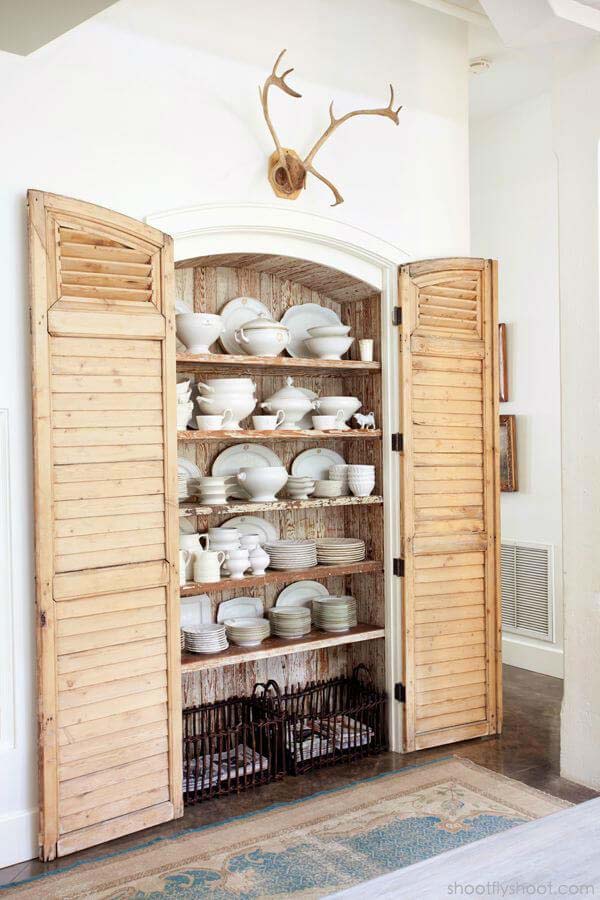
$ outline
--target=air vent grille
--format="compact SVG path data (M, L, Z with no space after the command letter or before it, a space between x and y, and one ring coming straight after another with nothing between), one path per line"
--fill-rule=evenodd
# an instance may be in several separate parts
M501 543L501 578L503 630L545 640L552 640L553 608L552 573L552 548L546 545Z

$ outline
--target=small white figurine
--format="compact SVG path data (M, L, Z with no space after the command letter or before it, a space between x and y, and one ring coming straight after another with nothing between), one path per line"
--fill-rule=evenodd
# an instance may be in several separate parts
M353 416L361 430L375 430L375 421L374 412L371 412L365 415L358 413Z

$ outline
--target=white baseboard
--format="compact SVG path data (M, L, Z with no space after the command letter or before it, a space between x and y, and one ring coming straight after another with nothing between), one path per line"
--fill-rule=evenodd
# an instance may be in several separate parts
M0 816L0 868L12 865L35 858L38 854L38 837L37 833L38 823L37 809L14 812Z
M504 634L502 642L502 657L505 664L563 679L564 675L563 658L563 650L555 645L532 641L513 635Z

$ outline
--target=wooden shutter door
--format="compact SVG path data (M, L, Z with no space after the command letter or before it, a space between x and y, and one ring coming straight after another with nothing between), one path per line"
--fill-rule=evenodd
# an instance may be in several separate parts
M35 191L29 192L36 580L38 656L41 858L51 859L169 819L182 814L180 668L178 616L175 373L172 240L139 222L89 204Z
M411 751L498 732L501 727L500 629L498 578L499 555L498 398L495 263L477 259L445 259L409 264L400 270L400 291L402 307L402 413L404 440L402 513L405 572L403 587L405 707L405 748Z

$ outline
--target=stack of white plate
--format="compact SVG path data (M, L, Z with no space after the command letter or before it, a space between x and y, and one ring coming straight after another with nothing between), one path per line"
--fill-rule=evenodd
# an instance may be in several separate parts
M273 607L269 612L269 616L271 623L272 633L277 636L289 639L298 638L310 632L311 628L311 610L302 606L290 606L288 607Z
M319 629L329 632L343 632L357 625L356 600L349 596L331 597L324 598L313 598L313 622Z
M316 541L318 563L324 565L348 564L361 561L365 559L365 542L359 539L339 537L340 538L321 538Z
M315 481L307 476L289 476L288 480L286 484L286 489L289 497L293 499L308 499L308 496L314 491L315 485Z
M184 636L185 646L185 651L193 653L214 653L227 649L229 645L227 639L225 626L222 624L204 624L195 626L185 626L182 630Z
M289 570L309 568L317 565L317 553L315 540L303 539L305 540L279 540L270 542L264 545L264 549L270 555L270 568L278 570Z
M230 641L242 647L251 647L259 645L264 639L270 635L270 626L269 621L263 618L237 618L235 619L229 619L225 621L226 634Z

